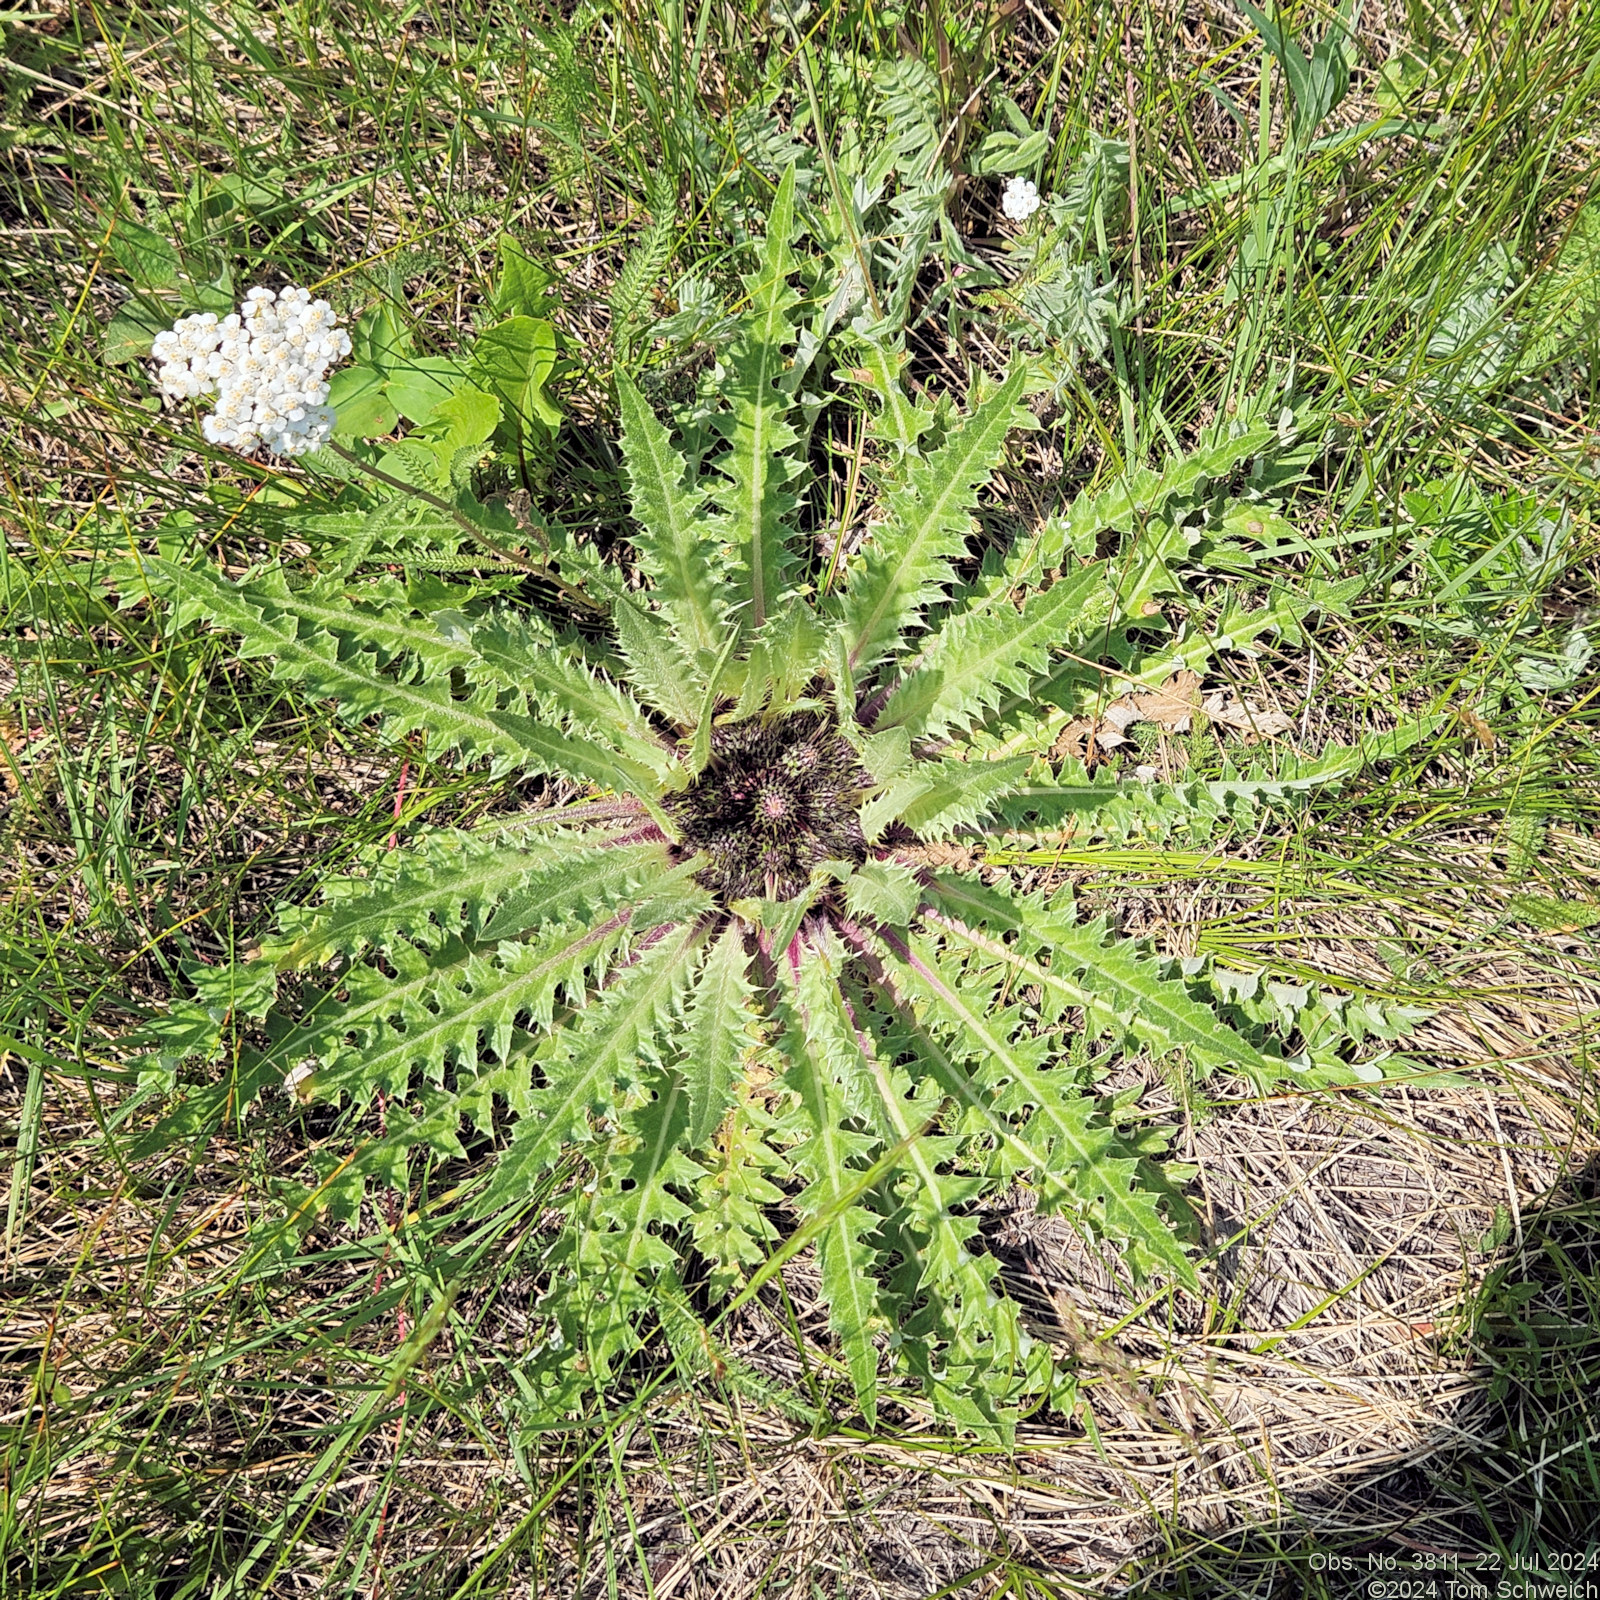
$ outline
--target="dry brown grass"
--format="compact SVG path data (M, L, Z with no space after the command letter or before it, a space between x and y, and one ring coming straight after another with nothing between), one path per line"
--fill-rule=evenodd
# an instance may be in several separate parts
M570 1481L537 1515L541 1560L498 1592L600 1596L611 1592L738 1600L771 1592L774 1572L802 1567L830 1596L918 1600L997 1558L1112 1592L1196 1535L1225 1540L1253 1527L1370 1541L1393 1529L1423 1548L1458 1549L1471 1505L1442 1487L1454 1459L1489 1447L1498 1424L1476 1295L1495 1268L1527 1271L1524 1229L1600 1151L1595 1085L1568 1059L1477 1003L1429 1023L1429 1055L1473 1065L1472 1080L1452 1087L1395 1086L1329 1099L1248 1097L1196 1116L1169 1100L1180 1158L1196 1164L1206 1243L1220 1247L1200 1295L1145 1293L1059 1219L1038 1218L1022 1190L984 1226L1035 1329L1078 1374L1081 1409L1024 1423L1012 1454L955 1447L907 1397L877 1437L817 1436L787 1415L713 1383L667 1387L587 1471L557 1437L532 1484L518 1479L509 1435L436 1409L425 1422L376 1428L342 1464L271 1594L318 1594L316 1574L371 1496L383 1495L390 1561L459 1573L522 1525L563 1471ZM381 1368L402 1332L387 1315L347 1337L335 1366L295 1352L385 1282L369 1251L297 1270L271 1296L274 1333L240 1352L206 1322L243 1259L258 1161L295 1158L288 1126L272 1127L264 1151L216 1140L178 1206L154 1204L171 1159L118 1181L104 1170L88 1101L57 1093L28 1232L8 1254L0 1426L70 1426L83 1442L17 1511L61 1547L87 1534L139 1465L119 1441L151 1425L169 1440L159 1470L203 1521L207 1505L271 1519L348 1412L341 1384ZM728 1350L760 1377L803 1394L807 1363L827 1363L826 1311L803 1256L785 1273L786 1301L768 1294L729 1330ZM531 1282L510 1281L462 1312L474 1330L445 1336L414 1381L438 1393L510 1359L528 1338ZM184 1526L153 1508L147 1533ZM431 1506L453 1507L443 1543ZM200 1376L210 1361L222 1361L224 1384ZM253 1391L272 1398L254 1417Z

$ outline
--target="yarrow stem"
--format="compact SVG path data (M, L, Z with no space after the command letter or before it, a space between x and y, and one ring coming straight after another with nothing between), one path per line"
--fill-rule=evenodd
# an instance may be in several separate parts
M327 405L329 367L351 353L352 342L327 300L312 300L307 289L291 286L278 293L264 287L252 288L238 312L219 320L214 312L186 316L154 339L151 354L160 364L156 381L169 400L180 401L216 394L216 409L202 421L202 432L210 442L228 445L248 455L261 445L282 456L299 456L319 447L331 434L336 415Z
M503 565L535 576L554 587L569 603L592 614L602 609L589 598L562 581L547 562L536 561L503 546L449 502L421 488L389 474L337 444L331 443L327 447L344 461L375 480L398 490L447 515L469 536Z

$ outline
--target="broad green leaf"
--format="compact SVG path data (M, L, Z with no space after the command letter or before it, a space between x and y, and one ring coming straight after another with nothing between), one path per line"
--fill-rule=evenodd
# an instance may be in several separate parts
M543 390L556 359L556 335L553 325L542 319L520 314L482 332L473 344L471 378L476 385L500 398L505 416L525 428L532 420L556 429L563 416Z
M465 364L449 358L435 357L402 357L385 370L385 395L402 415L417 425L429 421L451 397L469 381Z
M413 347L413 341L409 330L394 307L385 300L362 314L351 328L353 354L356 361L387 371L390 366L409 357Z
M329 382L328 404L335 412L336 419L334 431L336 435L370 438L390 434L398 424L398 411L388 394L385 374L380 368L358 363L333 374Z
M169 310L141 297L136 296L129 299L107 323L103 337L102 357L107 364L116 365L149 357L153 340L157 334L171 327L176 318Z
M424 420L438 451L452 450L487 443L500 419L500 405L495 396L470 384L464 384L434 403Z
M420 425L438 406L468 380L466 364L451 358L415 355L412 336L393 307L383 302L358 318L351 331L354 361L331 376L328 402L337 415L336 432L349 436L376 437L393 431L400 416Z
M170 239L126 217L118 217L105 240L112 256L136 286L145 289L163 290L175 288L183 277L182 264L177 249Z
M551 304L548 290L555 281L555 275L536 260L510 235L502 235L499 244L500 274L494 291L493 304L496 311L509 316L543 317Z

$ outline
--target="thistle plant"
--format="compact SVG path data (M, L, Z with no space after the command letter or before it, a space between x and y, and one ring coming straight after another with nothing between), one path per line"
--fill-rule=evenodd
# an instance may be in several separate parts
M1105 1075L1121 1057L1170 1058L1254 1082L1355 1082L1369 1074L1308 989L1270 1004L1243 980L1169 962L1075 908L1072 890L1047 868L1026 888L1004 866L1129 822L1129 786L1048 754L1064 720L1117 682L1153 684L1270 633L1296 640L1310 606L1339 604L1330 591L1225 613L1213 634L1160 621L1170 562L1194 545L1179 513L1238 467L1284 447L1278 424L1240 419L1164 470L1136 473L980 559L972 516L1013 435L1032 424L1022 363L943 429L887 384L880 438L914 442L886 460L882 507L858 553L807 535L793 170L780 186L735 334L701 401L670 428L627 377L618 376L622 447L634 519L626 569L570 547L559 564L607 620L604 630L441 581L262 569L234 583L206 565L147 559L144 576L179 627L198 619L231 633L277 677L429 755L535 781L540 805L466 829L430 827L327 884L318 905L289 905L250 960L196 972L196 998L174 1002L149 1063L164 1088L183 1058L221 1056L223 1079L184 1091L159 1137L183 1137L290 1080L301 1099L386 1108L382 1134L292 1200L298 1222L351 1211L369 1181L407 1186L407 1151L492 1152L463 1210L480 1217L534 1197L560 1225L538 1307L548 1334L527 1370L558 1407L600 1382L658 1331L680 1352L713 1349L717 1309L797 1248L814 1250L841 1375L870 1421L885 1361L959 1425L1004 1431L1021 1403L1052 1388L1049 1352L1026 1336L979 1233L982 1205L1023 1183L1141 1277L1197 1281L1187 1204L1160 1160L1165 1137ZM1290 775L1232 772L1207 783L1138 789L1152 826L1204 829L1241 806L1286 800L1356 764L1348 751ZM1107 533L1139 525L1126 553L1100 558ZM463 490L453 512L510 525Z

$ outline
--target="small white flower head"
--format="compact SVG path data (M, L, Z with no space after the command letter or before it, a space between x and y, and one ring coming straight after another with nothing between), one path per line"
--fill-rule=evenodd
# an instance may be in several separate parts
M1026 222L1040 208L1041 200L1037 187L1030 179L1012 175L1006 182L1002 196L1002 211L1009 220L1020 223Z
M251 455L259 445L283 456L297 456L319 447L331 433L336 414L326 405L328 369L351 352L351 340L327 301L312 299L308 290L292 286L278 292L261 286L248 291L239 312L220 320L213 312L187 316L152 341L152 356L160 364L155 378L164 395L176 402L216 395L215 410L201 421L205 438Z

